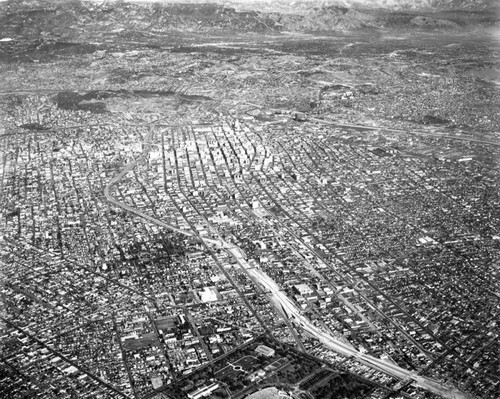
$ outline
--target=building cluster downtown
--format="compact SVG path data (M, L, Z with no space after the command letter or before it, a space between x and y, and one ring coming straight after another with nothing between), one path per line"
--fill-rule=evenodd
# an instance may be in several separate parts
M18 108L16 133L4 138L11 150L5 155L2 184L2 279L2 369L17 370L22 388L41 398L56 391L61 399L79 391L82 397L152 397L157 391L264 333L391 390L403 389L408 397L424 397L424 392L413 379L404 380L355 356L347 356L320 343L315 335L301 328L301 318L354 353L378 358L385 364L401 367L442 387L489 399L499 395L498 352L499 299L497 282L500 247L497 183L499 170L483 161L483 157L498 157L500 148L479 142L376 128L366 129L272 114L264 122L247 111L231 117L222 113L206 117L203 109L191 108L190 122L176 117L137 121L58 109L43 97L36 97ZM208 395L220 385L213 380L188 392L188 398ZM274 350L261 345L259 356L275 356ZM38 129L43 124L52 126L51 130ZM426 157L437 145L438 153Z

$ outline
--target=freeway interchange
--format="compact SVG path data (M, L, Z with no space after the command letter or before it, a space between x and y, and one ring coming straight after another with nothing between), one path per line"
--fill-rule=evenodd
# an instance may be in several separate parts
M448 399L470 399L471 396L460 391L456 388L431 378L419 375L412 371L407 370L395 364L358 351L351 345L338 339L322 330L309 320L284 292L273 279L262 270L249 264L243 252L239 247L220 238L216 239L190 231L184 230L153 217L133 207L115 199L111 193L112 187L137 165L139 158L131 162L108 183L104 190L105 197L111 203L131 213L159 226L189 237L195 236L207 244L225 251L234 258L239 265L255 284L259 284L270 296L274 306L279 305L291 322L308 334L318 340L329 349L344 356L354 358L360 363L408 383ZM143 154L148 151L147 146Z

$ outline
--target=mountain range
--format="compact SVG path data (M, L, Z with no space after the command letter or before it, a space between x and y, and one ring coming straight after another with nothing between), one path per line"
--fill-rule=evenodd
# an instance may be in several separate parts
M22 38L31 40L43 36L63 38L67 40L88 39L97 33L118 34L122 32L139 32L143 34L160 34L173 31L184 32L257 32L261 33L302 32L309 33L366 29L423 29L440 30L461 29L478 25L490 27L497 24L496 0L315 0L288 1L280 0L213 0L206 2L195 0L167 0L163 1L135 0L128 2L121 0L97 0L93 1L77 0L6 0L0 8L0 38Z

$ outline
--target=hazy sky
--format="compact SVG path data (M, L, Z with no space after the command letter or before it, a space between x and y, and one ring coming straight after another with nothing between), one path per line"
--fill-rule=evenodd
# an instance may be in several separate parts
M446 5L454 0L297 0L293 1L287 0L124 0L127 2L149 2L178 3L213 3L234 4L249 5L256 4L277 5L287 5L288 7L299 4L303 5L307 4L322 5L359 6L370 7L393 8L416 8L429 7L437 3L441 5ZM91 0L95 2L112 2L115 0ZM0 0L1 3L9 0Z

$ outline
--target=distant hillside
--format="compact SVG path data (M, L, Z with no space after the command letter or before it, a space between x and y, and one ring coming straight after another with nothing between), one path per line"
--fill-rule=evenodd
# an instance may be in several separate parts
M115 35L129 35L133 32L138 35L159 34L175 31L182 32L252 32L262 33L343 31L370 28L381 28L454 29L467 24L468 14L456 15L452 14L440 15L423 11L419 12L406 10L410 1L340 0L313 1L307 0L292 2L281 0L266 1L220 0L221 4L191 1L154 3L144 1L139 4L120 1L38 0L9 0L0 7L0 36L5 37L20 37L33 40L42 37L55 37L66 40L89 40L100 34ZM420 0L421 5L445 8L453 6L485 7L491 4L493 0ZM403 11L341 7L339 3L353 5L382 5L403 8ZM490 24L496 13L484 13L485 17L477 20L484 24Z
M297 0L293 1L287 0L214 0L212 2L229 7L233 7L239 10L260 10L264 12L275 12L297 14L307 12L312 8L317 7L321 8L334 6L357 9L378 9L404 11L430 11L453 10L468 10L481 11L497 7L499 2L496 0ZM205 0L129 0L137 3L157 1L161 3L199 3L208 2ZM95 1L105 1L103 0L92 0Z

